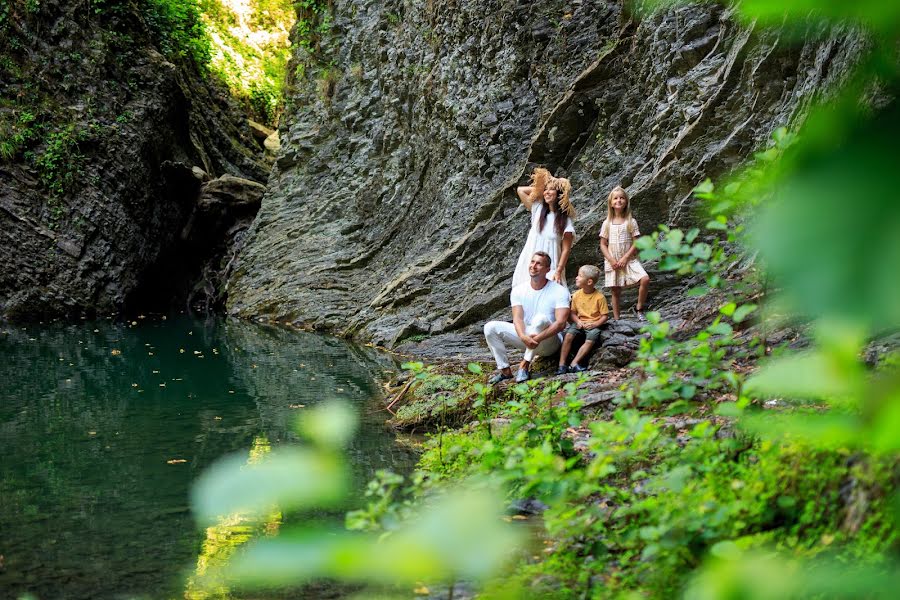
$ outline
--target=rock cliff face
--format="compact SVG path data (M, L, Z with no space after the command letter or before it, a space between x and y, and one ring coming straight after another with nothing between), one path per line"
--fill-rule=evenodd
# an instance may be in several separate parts
M43 0L39 2L5 0L0 8L0 175L0 316L31 318L36 316L104 313L160 307L179 295L184 299L207 258L209 244L199 252L190 235L203 229L196 217L210 212L197 203L202 182L226 173L264 182L269 171L244 119L210 77L202 77L193 62L160 45L151 32L162 27L146 7L166 4L107 0ZM209 227L229 228L218 221Z
M606 194L616 183L628 186L636 215L645 232L662 223L683 223L694 218L690 190L705 177L723 174L762 146L776 126L794 124L814 95L840 80L862 43L846 32L796 46L734 19L729 9L709 4L669 9L638 21L621 3L587 0L519 2L508 0L437 2L429 0L386 1L338 0L333 3L333 66L324 76L308 68L306 79L294 83L293 110L282 120L281 151L262 206L230 283L230 313L303 324L392 344L410 336L442 334L470 326L505 310L514 264L530 223L513 192L535 165L544 165L573 181L577 237L569 267L598 260L597 235L606 211Z

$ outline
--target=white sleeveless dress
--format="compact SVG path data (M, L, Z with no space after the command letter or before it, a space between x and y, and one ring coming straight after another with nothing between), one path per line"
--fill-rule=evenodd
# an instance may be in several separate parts
M562 245L562 237L557 235L555 224L556 213L548 212L543 230L539 230L539 224L540 216L544 201L537 201L532 204L531 215L531 226L524 246L520 254L514 273L512 283L513 288L522 283L530 280L528 269L531 258L536 251L545 251L551 258L551 274L557 269ZM575 229L572 219L566 215L567 220L564 233L572 233L574 242ZM559 283L563 286L567 285L564 277Z

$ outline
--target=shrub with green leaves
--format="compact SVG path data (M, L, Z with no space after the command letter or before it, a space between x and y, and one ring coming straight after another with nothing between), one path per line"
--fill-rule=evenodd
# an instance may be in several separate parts
M196 589L221 589L229 586L247 588L297 585L324 578L408 589L423 580L454 582L458 579L483 580L497 573L510 559L522 536L500 519L499 500L487 485L456 486L451 490L438 490L431 494L427 505L418 504L403 511L392 510L390 499L401 479L384 472L368 488L370 497L377 498L376 505L348 516L351 532L336 524L299 523L293 527L282 527L278 535L248 541L224 564L191 581ZM281 447L249 461L245 453L224 458L202 475L194 487L192 504L201 524L220 527L249 518L259 518L274 512L301 511L338 505L346 493L347 471L341 449L354 433L355 415L349 407L338 403L326 403L309 411L297 428L308 444L298 447Z

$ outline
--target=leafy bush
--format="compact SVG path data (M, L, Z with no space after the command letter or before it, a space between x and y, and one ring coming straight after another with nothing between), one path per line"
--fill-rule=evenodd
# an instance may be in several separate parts
M35 122L36 116L28 110L23 110L19 114L15 122L10 125L6 125L1 118L0 123L3 123L4 134L0 134L0 160L7 161L14 159L37 134L37 128Z
M248 586L295 585L316 579L329 578L387 586L410 587L426 579L452 582L461 577L480 581L496 573L508 560L522 537L499 519L498 500L486 486L437 491L429 497L429 505L408 506L402 511L392 509L392 494L403 479L381 472L376 481L369 485L367 496L377 498L376 503L347 517L353 531L344 531L333 525L301 525L285 529L279 535L249 542L223 566L206 572L203 577L191 580L197 589L218 589L230 585ZM326 403L310 411L298 429L309 442L306 446L276 449L248 462L246 455L238 454L219 461L197 482L193 495L193 509L204 525L224 526L241 521L240 517L269 515L275 505L281 510L308 510L313 507L334 506L345 494L346 470L340 450L352 435L355 420L348 406Z
M189 58L199 67L204 69L209 62L211 55L210 40L203 21L198 0L146 0L143 4L143 15L152 35L160 46L163 54L170 58Z

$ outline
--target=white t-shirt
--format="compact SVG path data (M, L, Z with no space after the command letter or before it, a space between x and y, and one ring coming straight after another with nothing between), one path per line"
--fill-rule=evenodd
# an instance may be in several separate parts
M553 323L555 319L555 309L560 308L570 308L570 295L567 288L549 279L545 286L539 290L532 289L530 280L513 288L510 296L511 306L523 306L524 321L526 325L533 322L538 315L544 315L549 323Z

